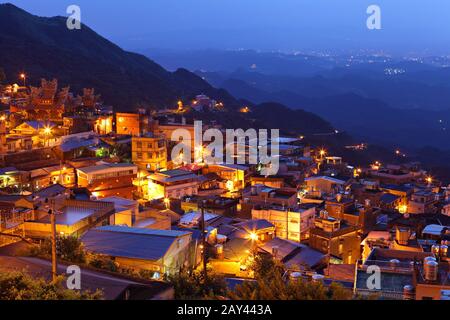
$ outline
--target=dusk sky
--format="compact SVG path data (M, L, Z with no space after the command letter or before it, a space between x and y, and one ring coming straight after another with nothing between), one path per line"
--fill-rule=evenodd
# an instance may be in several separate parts
M370 48L398 52L420 51L430 53L450 53L450 1L446 0L300 0L136 0L121 1L62 0L16 0L10 2L34 14L46 16L65 15L67 6L71 4L78 4L82 10L82 22L88 25L102 35L128 49L167 48L184 49L207 48L279 50L350 49ZM368 30L366 26L367 7L372 4L380 5L382 12L382 30Z

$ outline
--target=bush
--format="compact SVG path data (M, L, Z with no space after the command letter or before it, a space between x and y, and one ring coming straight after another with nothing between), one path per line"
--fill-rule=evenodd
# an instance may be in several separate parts
M255 276L255 281L249 281L237 286L234 292L229 292L229 298L236 300L345 300L352 299L353 295L352 292L344 288L339 284L333 283L328 287L319 282L314 282L302 279L291 281L284 278L284 270L281 264L270 257L266 255L256 255L252 266Z
M65 289L61 284L64 278L60 277L57 283L48 282L43 279L34 279L26 273L16 272L0 272L0 300L98 300L102 298L102 293L99 291L93 293L86 291L82 292Z
M188 300L211 299L221 296L226 296L227 292L227 287L224 278L209 272L207 279L205 280L203 272L196 271L190 272L183 270L178 273L167 277L167 281L174 286L175 294L175 299L180 300Z
M77 237L71 236L65 237L59 237L57 240L57 254L60 259L70 262L77 263L85 263L86 259L86 254L81 242ZM50 258L52 253L52 243L50 238L46 238L40 245L34 245L29 248L21 255L38 257Z

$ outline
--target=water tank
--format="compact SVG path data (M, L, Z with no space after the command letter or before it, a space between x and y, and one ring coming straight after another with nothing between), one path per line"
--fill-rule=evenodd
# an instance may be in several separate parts
M424 266L425 279L428 281L435 281L437 280L438 270L438 263L435 261L428 261Z
M323 282L323 281L325 277L323 275L319 274L315 274L313 275L312 276L312 281L315 282Z
M389 261L389 265L394 268L398 267L400 263L401 262L397 259L392 259Z
M403 289L403 300L415 300L415 291L413 286L411 285L405 285Z
M431 249L432 253L436 256L439 256L440 250L441 249L440 245L433 245Z
M440 252L440 256L441 258L445 258L448 257L448 246L446 245L441 245Z
M291 281L298 281L302 278L302 274L299 272L294 272L290 273L289 277Z

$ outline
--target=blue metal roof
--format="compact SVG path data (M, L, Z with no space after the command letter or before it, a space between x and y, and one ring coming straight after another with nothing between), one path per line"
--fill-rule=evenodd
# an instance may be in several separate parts
M171 237L178 237L186 235L190 233L190 232L174 230L160 230L154 229L136 228L121 226L105 226L97 228L94 230L105 231L118 232L125 233L140 234L160 236Z
M167 251L178 237L191 234L187 232L168 230L159 230L132 228L117 226L105 226L88 231L81 239L86 249L90 251L114 257L121 257L155 261L163 258Z

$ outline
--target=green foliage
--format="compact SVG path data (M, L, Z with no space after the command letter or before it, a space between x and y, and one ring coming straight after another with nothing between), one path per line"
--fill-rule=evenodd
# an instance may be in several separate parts
M167 281L174 286L175 294L175 299L182 300L188 300L211 299L226 295L227 291L225 279L215 274L209 273L206 282L202 272L196 271L192 272L182 271L174 275L168 277Z
M61 284L64 278L59 278L58 283L52 283L48 282L43 279L34 279L26 273L16 272L0 272L0 300L98 300L102 298L102 293L99 291L92 293L87 291L83 292L65 289Z
M71 236L65 237L59 237L57 243L58 250L57 251L59 258L63 260L75 263L85 263L86 259L86 254L81 242L77 237ZM28 249L23 255L42 257L47 258L51 256L52 250L52 246L51 239L47 238L38 246L33 246Z
M263 254L255 254L253 262L250 267L253 271L256 278L264 278L268 276L272 276L272 273L276 273L282 275L284 272L283 266L278 261L274 260L271 256Z
M284 271L280 263L273 260L270 256L264 255L256 255L252 266L255 276L255 281L249 281L237 286L234 292L229 292L229 298L237 300L345 300L352 299L352 292L345 289L339 284L333 283L328 287L324 286L322 282L314 282L301 279L293 281L286 280L283 276Z

